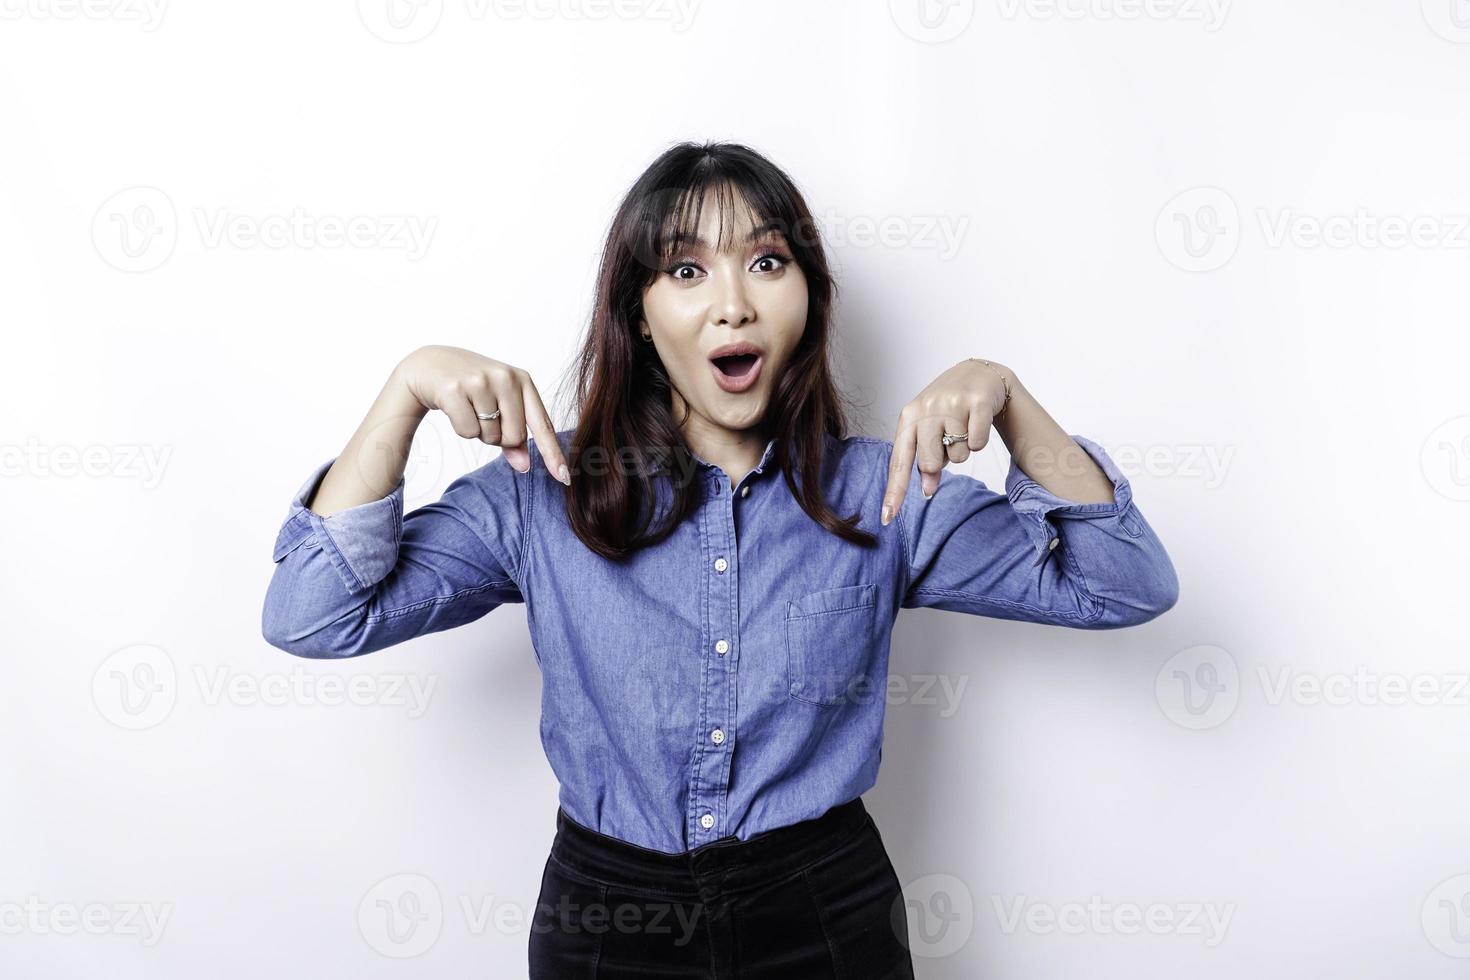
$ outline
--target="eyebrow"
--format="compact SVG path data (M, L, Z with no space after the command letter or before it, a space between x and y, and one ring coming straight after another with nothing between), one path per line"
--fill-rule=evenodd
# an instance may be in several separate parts
M712 247L708 241L698 235L677 234L660 236L661 245L666 249L681 245L692 245L706 251L713 251ZM745 243L750 243L773 233L781 236L780 222L774 219L765 222L752 230L745 238Z

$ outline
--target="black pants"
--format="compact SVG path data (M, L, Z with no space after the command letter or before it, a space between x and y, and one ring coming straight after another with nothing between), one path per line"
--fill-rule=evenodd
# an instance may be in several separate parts
M679 855L653 851L599 833L574 822L558 807L557 830L544 873L528 946L532 980L643 978L851 980L896 980L913 977L901 886L874 823L858 797L813 819L740 840L728 836Z

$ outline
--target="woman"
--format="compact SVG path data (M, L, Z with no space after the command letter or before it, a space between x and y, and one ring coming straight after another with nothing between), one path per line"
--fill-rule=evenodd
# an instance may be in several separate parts
M602 257L592 319L578 362L576 428L557 431L526 371L460 348L423 347L399 362L343 454L321 465L300 488L277 540L262 629L269 643L305 658L352 657L472 621L504 603L523 602L543 679L542 740L560 788L556 835L544 874L529 947L532 977L911 977L901 886L861 797L878 776L890 632L899 608L928 607L1089 629L1145 623L1174 604L1178 585L1166 552L1132 500L1129 483L1095 442L1063 432L1009 367L971 356L950 367L901 411L894 441L845 436L844 410L828 369L833 282L808 208L790 179L763 156L737 144L679 145L662 154L630 189L614 218ZM460 436L503 448L500 457L451 483L440 500L402 515L403 470L413 433L429 410L444 411ZM945 467L984 447L994 427L1013 457L1003 495Z

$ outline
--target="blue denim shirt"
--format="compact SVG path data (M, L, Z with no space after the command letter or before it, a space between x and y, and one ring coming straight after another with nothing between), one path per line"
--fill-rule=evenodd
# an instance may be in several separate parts
M310 658L349 658L475 620L503 603L522 603L542 678L541 739L567 815L584 826L652 850L678 853L729 835L740 839L813 817L872 788L879 770L891 632L899 609L925 607L1093 630L1145 623L1176 603L1178 581L1166 551L1132 499L1131 485L1099 445L1073 435L1113 482L1112 503L1074 503L1050 494L1012 462L1001 494L969 475L945 469L933 499L923 499L916 465L897 519L884 528L878 521L892 442L879 439L826 437L825 497L839 516L857 512L880 543L871 548L841 540L802 511L773 462L774 442L734 490L722 469L695 456L701 506L668 539L619 565L588 550L570 529L560 484L547 472L533 440L529 473L516 472L502 455L450 484L440 499L403 515L403 482L384 498L320 517L303 506L333 461L323 463L299 489L277 538L262 623L265 640L289 653ZM653 478L661 507L673 496L668 472ZM557 433L568 454L571 430Z

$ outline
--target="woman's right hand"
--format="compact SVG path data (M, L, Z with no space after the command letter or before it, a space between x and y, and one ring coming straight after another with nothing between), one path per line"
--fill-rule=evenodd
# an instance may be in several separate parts
M534 438L550 473L569 486L571 476L549 416L528 371L461 348L430 344L411 353L399 364L395 372L410 394L426 409L445 412L458 436L500 446L509 463L521 473L530 471L528 436ZM495 420L482 420L477 415L501 412Z

